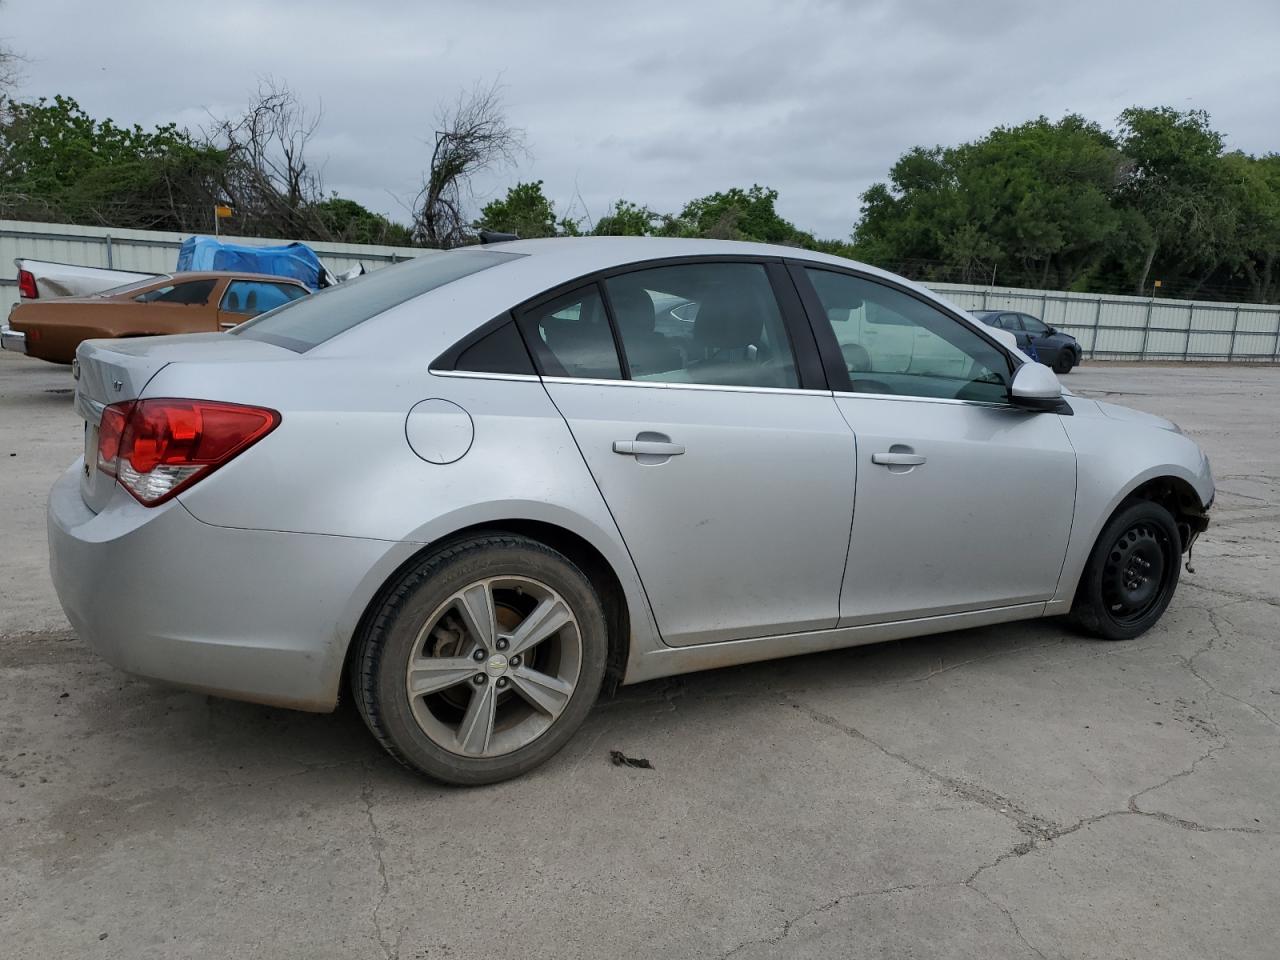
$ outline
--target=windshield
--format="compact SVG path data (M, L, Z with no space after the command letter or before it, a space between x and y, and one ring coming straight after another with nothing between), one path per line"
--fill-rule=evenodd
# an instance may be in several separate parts
M391 308L429 291L467 276L524 256L520 254L465 249L442 253L433 252L336 285L263 314L229 331L233 335L264 341L302 353Z
M168 275L158 274L142 280L133 281L97 292L94 296L101 297L112 297L134 291L144 289L160 282L173 279Z

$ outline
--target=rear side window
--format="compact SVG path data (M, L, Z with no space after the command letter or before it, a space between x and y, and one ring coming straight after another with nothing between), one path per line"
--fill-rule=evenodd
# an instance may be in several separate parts
M307 294L306 290L299 286L261 281L233 280L228 286L220 305L222 311L254 316L301 298Z
M150 303L154 302L171 303L186 305L203 305L207 302L216 282L215 280L201 280L158 287L134 298L137 302Z
M777 388L797 388L800 382L781 314L764 266L754 262L704 262L649 268L612 277L604 281L631 376L636 381Z
M230 334L260 340L300 352L304 352L406 301L444 285L524 256L520 254L481 250L464 249L429 254L346 281L262 315L234 329Z
M544 371L547 375L599 379L622 379L622 373L614 340L602 298L596 285L592 284L530 309L523 314L522 323L531 348L537 352Z
M453 368L460 371L507 374L536 375L532 362L513 321L508 321L461 351Z

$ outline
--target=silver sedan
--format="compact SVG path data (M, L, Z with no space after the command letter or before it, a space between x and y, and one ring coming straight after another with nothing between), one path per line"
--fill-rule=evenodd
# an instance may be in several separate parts
M917 285L855 262L789 248L710 241L603 238L512 242L426 255L283 307L225 333L84 343L78 350L76 404L85 421L85 453L52 488L48 510L52 574L67 617L82 638L122 670L220 695L325 712L348 690L378 741L401 762L441 780L472 785L515 776L547 760L573 735L606 683L630 683L706 668L1063 613L1103 640L1133 638L1159 620L1177 585L1181 556L1207 524L1215 489L1206 457L1169 421L1065 394L1048 368L1027 362L1008 338Z

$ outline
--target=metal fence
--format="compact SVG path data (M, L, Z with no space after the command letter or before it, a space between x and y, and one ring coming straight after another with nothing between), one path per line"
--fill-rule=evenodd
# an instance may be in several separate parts
M929 286L965 309L1009 309L1030 313L1078 338L1088 358L1148 360L1198 360L1280 362L1280 306L1180 300L936 283ZM143 272L171 272L185 234L0 220L0 317L5 316L17 298L15 258L22 257ZM313 248L336 274L362 261L369 270L425 253L424 249L339 243L312 243ZM260 245L289 242L277 239L226 237L236 242Z
M1146 360L1280 362L1280 305L1241 304L1005 288L988 288L934 282L928 286L965 309L1008 309L1032 314L1078 339L1087 358Z
M6 316L11 305L18 299L15 258L21 257L81 265L150 273L171 272L176 264L178 249L188 234L158 231L124 230L74 225L0 220L0 318ZM339 273L361 263L369 270L428 252L423 249L341 243L309 243L333 273ZM252 245L269 245L291 242L283 239L249 238L226 236L225 240Z

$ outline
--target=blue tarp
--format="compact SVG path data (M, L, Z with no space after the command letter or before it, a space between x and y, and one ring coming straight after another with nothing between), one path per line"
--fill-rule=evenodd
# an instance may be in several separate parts
M182 241L176 271L240 271L295 278L314 290L319 289L324 270L316 253L304 243L297 242L280 246L251 246L224 242L218 238L207 236L194 236Z

